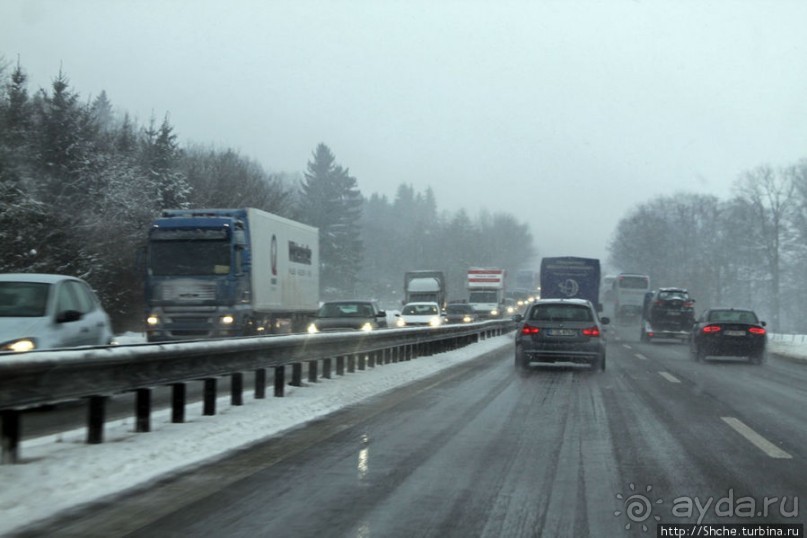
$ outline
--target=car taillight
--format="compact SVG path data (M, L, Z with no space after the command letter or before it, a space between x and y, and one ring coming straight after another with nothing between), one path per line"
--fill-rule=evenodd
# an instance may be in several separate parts
M686 308L693 308L694 304L692 301L687 301L682 305Z
M752 327L748 329L750 333L757 335L765 335L766 333L766 329L759 327Z
M534 335L539 333L540 332L540 328L535 326L527 325L525 324L522 329L521 332L522 335Z
M717 325L706 325L702 330L703 333L708 333L706 334L712 333L716 333L721 331L721 327Z
M585 336L594 337L599 337L600 335L600 331L598 327L597 326L593 326L593 327L586 328L582 330L582 334Z

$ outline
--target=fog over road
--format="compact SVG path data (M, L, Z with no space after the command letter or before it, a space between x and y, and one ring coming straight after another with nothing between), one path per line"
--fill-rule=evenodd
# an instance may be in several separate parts
M672 342L638 343L638 330L617 327L610 330L607 371L601 374L576 366L535 367L525 378L515 374L510 346L432 377L364 402L211 465L71 515L29 535L144 536L652 536L657 522L694 523L701 516L694 501L707 506L701 521L711 523L805 522L795 497L807 498L807 423L807 368L774 357L762 367L729 360L699 364L690 359L686 345ZM747 517L751 500L758 515ZM735 516L719 515L729 509Z

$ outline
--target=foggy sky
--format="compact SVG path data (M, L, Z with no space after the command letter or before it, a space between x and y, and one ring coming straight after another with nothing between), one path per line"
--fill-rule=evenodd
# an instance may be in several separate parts
M606 247L620 218L637 205L659 195L685 191L729 197L738 174L760 165L788 166L807 156L807 1L564 1L498 2L398 1L0 0L0 53L8 63L19 60L29 76L29 92L48 86L61 68L84 99L106 91L117 111L130 113L142 123L168 115L181 142L232 148L262 164L270 172L302 172L318 142L330 146L339 164L349 168L364 194L380 193L392 199L401 182L421 191L433 187L440 210L505 211L530 224L540 254L606 257Z

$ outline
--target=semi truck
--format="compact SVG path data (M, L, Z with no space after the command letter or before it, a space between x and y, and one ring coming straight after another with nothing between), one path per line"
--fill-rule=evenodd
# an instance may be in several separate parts
M569 257L546 257L542 259L540 272L541 288L541 298L576 298L589 300L598 312L602 311L599 294L600 282L600 260L592 258Z
M505 296L505 270L501 268L493 268L471 267L467 273L468 303L472 306L480 319L498 318L502 316Z
M235 209L190 209L164 210L149 228L145 259L146 336L150 342L256 335L279 332L302 332L316 314L319 304L319 242L318 229L254 208Z
M445 276L443 271L429 270L415 270L413 271L407 271L404 276L404 304L412 302L436 302L443 310L446 305L446 295L447 293Z

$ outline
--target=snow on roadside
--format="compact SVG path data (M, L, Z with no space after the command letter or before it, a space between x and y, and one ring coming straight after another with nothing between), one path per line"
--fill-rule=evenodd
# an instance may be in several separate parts
M255 400L248 395L243 406L229 406L229 396L220 398L217 403L218 415L210 417L202 416L201 403L188 405L185 424L171 424L169 410L153 413L151 433L133 433L133 419L112 422L105 429L105 444L86 445L86 429L25 441L21 445L22 464L0 466L0 514L0 534L4 534L60 511L108 496L190 466L195 466L229 451L249 445L357 402L475 358L489 351L512 345L511 334L488 339L465 348L409 361L380 366L303 387L287 387L286 397ZM135 333L123 336L120 343L143 343Z

